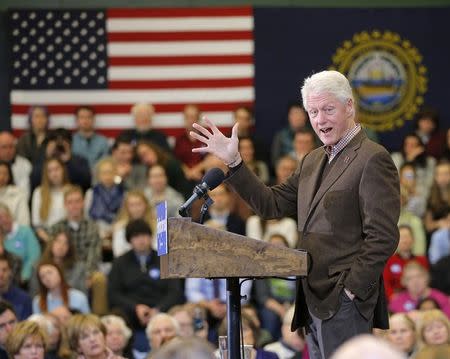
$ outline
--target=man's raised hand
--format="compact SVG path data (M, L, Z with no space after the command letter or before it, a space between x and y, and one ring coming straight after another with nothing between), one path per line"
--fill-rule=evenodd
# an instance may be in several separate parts
M210 128L208 129L194 122L193 126L199 133L190 130L190 135L194 138L205 144L207 146L192 149L193 152L210 153L218 157L228 166L233 167L238 165L242 161L238 149L238 124L233 125L231 137L227 137L208 119L204 117L205 124Z

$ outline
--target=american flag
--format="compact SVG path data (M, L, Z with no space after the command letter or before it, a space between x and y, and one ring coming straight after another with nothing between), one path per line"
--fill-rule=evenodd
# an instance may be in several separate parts
M132 127L131 106L138 102L152 103L157 111L152 124L170 135L178 134L183 128L182 110L185 104L192 103L199 105L201 111L222 127L229 127L232 123L232 111L238 104L252 105L254 100L253 78L254 74L253 54L254 50L253 31L253 15L251 7L228 8L91 9L87 10L35 9L19 9L9 11L11 54L11 84L12 128L16 133L28 128L27 112L30 105L45 105L50 109L52 127L74 128L74 109L81 104L93 106L97 113L96 126L103 134L114 135L123 129Z

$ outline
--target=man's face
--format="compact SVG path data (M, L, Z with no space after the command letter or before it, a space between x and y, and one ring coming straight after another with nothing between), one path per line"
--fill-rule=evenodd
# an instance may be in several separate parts
M340 101L333 95L326 93L310 95L307 99L308 108L307 109L310 119L312 127L324 145L335 145L345 134L345 133L355 125L354 118L353 100L348 99L345 104Z
M289 158L284 158L278 162L276 169L276 172L277 182L280 183L284 182L288 177L292 175L296 169L298 164L296 160Z
M17 322L17 320L16 315L10 310L8 309L0 315L0 346L4 347L7 338L15 326Z
M13 219L12 219L11 215L4 210L0 210L0 230L3 234L7 234L11 232L13 223Z
M200 118L200 113L197 107L193 106L186 106L184 110L184 118L185 128L192 131L192 127L193 123L199 122Z
M16 154L15 140L13 136L9 133L4 132L0 134L0 160L4 161L9 162L13 160Z
M69 219L78 220L82 218L84 204L84 200L82 194L78 192L73 192L69 194L68 194L65 199L65 206L67 214L67 218Z
M239 132L246 133L249 131L252 125L252 120L251 115L247 110L243 108L239 108L239 109L235 111L234 116L235 123L239 123Z
M8 288L10 283L11 275L11 270L7 261L5 260L0 260L0 290L6 291Z
M151 129L152 125L152 121L153 111L151 111L146 107L142 106L137 108L134 115L134 118L136 129L140 131L145 131Z
M131 163L131 162L133 158L133 147L131 144L125 143L119 143L119 144L115 150L113 150L113 158L120 164L127 163Z
M89 132L94 130L94 114L88 109L80 109L78 112L76 121L78 126L79 131L84 131Z
M176 330L171 321L167 318L159 318L154 325L150 334L150 340L151 348L157 349L161 347L166 341L176 336Z
M294 148L296 153L303 156L307 154L313 150L314 148L314 138L312 134L308 133L299 133L301 132L295 134L294 141Z
M135 252L140 254L144 254L149 252L151 247L152 238L150 235L146 234L139 234L134 236L130 239L130 243L132 247Z

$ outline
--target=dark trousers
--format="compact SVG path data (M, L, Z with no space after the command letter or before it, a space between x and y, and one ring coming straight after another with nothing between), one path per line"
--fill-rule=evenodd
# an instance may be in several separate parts
M328 359L339 346L349 339L357 335L372 332L372 320L367 321L359 312L352 300L342 291L340 298L340 307L332 318L325 320L321 320L310 313L311 321L308 327L306 339L307 341L310 359Z

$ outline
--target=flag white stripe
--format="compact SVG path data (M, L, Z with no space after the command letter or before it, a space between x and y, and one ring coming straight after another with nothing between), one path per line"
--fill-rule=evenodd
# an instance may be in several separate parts
M148 41L138 42L112 42L108 43L108 53L110 57L119 56L131 57L154 56L177 56L200 55L206 56L209 55L252 55L254 50L254 44L252 40L218 40L216 41L186 41L164 42L152 42Z
M234 88L179 89L159 90L87 90L83 91L79 90L13 90L11 93L11 103L17 105L36 103L44 105L54 104L52 105L77 103L90 104L126 104L142 102L146 102L163 104L178 103L218 103L216 102L232 103L249 102L254 100L254 91L253 87L238 87Z
M254 74L254 66L251 64L235 64L231 65L198 65L176 66L113 66L109 68L109 80L160 80L193 79L214 79L237 78L253 78Z
M106 23L108 32L171 32L194 31L229 31L227 30L244 31L253 30L254 24L253 17L249 16L236 16L232 17L191 17L185 18L179 17L175 18L171 17L163 18L137 18L139 19L116 18L108 19Z
M95 125L97 129L120 128L130 128L134 127L134 123L130 114L100 114L96 116L96 121ZM152 124L156 128L183 128L184 126L183 113L164 113L162 114L155 114ZM72 129L75 128L75 123L73 114L60 114L51 116L51 128L63 127ZM233 123L233 117L231 112L206 112L202 114L213 120L216 125L221 126L231 126ZM20 115L16 114L11 117L13 129L28 129L28 119L27 115Z

